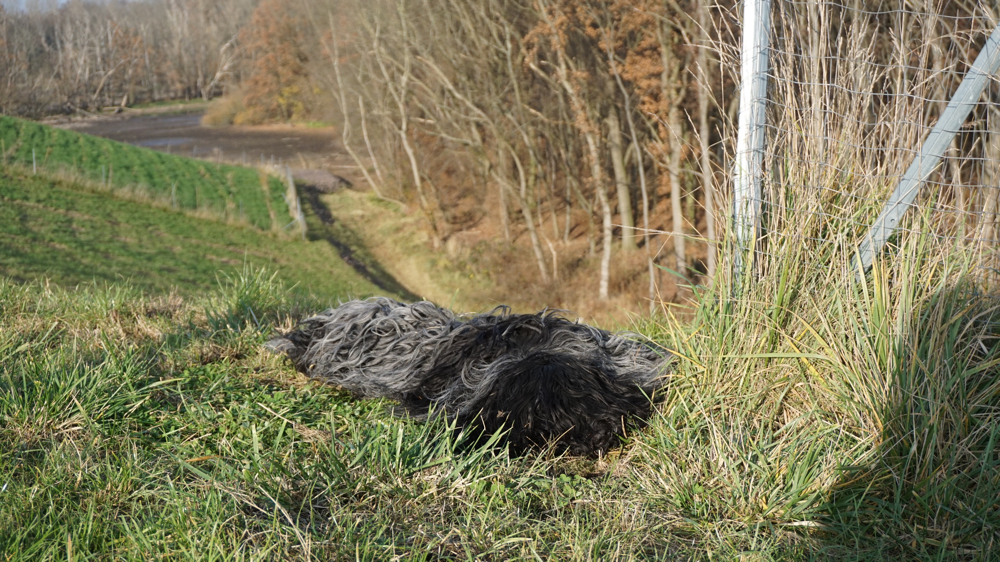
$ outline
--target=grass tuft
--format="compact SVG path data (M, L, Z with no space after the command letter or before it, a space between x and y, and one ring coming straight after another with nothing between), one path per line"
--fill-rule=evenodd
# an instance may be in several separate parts
M260 331L277 322L279 311L287 301L287 292L275 273L269 273L263 269L255 269L244 263L242 270L232 273L222 273L222 277L218 280L219 288L206 313L209 325L216 331L228 329L238 331L246 329Z

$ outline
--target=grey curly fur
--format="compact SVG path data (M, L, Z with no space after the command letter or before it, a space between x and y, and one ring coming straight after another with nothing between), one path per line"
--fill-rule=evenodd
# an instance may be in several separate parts
M360 397L387 397L398 401L414 415L425 416L433 403L466 427L478 419L483 430L509 429L509 443L518 451L554 440L573 453L593 455L614 446L629 423L645 421L651 412L650 399L662 386L669 353L635 334L616 334L567 320L548 310L535 315L511 314L504 306L486 314L460 317L429 302L405 304L386 298L348 302L303 321L296 331L274 338L267 345L270 349L286 353L299 370L316 379L345 388Z

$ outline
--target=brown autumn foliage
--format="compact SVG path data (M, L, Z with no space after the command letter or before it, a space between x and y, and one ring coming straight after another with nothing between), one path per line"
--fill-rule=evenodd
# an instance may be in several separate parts
M247 60L248 76L243 85L243 110L234 116L234 124L255 124L267 121L285 121L304 118L309 111L308 102L313 87L307 68L309 58L304 44L302 31L309 28L308 22L296 12L289 2L281 0L265 0L256 7L249 23L240 33L240 42L243 46Z

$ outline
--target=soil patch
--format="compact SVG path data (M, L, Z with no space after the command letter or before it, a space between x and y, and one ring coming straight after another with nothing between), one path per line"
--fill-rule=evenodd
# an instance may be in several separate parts
M302 126L232 127L206 127L201 125L202 111L188 113L149 115L127 118L100 118L56 124L58 127L75 129L80 132L178 155L250 165L261 164L285 164L296 168L324 170L331 174L339 166L343 165L338 157L341 153L336 143L334 130L330 128L310 128Z

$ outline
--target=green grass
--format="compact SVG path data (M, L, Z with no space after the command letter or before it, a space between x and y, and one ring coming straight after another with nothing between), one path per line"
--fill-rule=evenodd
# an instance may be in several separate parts
M859 283L846 269L810 266L810 259L773 262L739 302L727 300L728 287L703 290L693 322L646 317L637 328L676 350L677 359L659 415L621 449L598 461L538 454L512 459L502 449L469 447L443 422L419 423L389 416L382 401L355 401L333 388L311 383L260 346L273 326L285 330L304 309L271 274L250 269L223 278L221 285L200 298L149 298L128 284L91 285L68 291L41 283L0 282L0 519L0 556L5 560L189 560L864 560L995 560L1000 536L1000 454L1000 347L997 302L973 296L979 287L963 253L933 252L912 239Z
M85 191L79 184L41 175L35 176L23 168L9 167L0 170L0 274L22 281L44 278L65 286L96 281L109 283L129 280L132 285L152 294L176 291L184 295L203 294L214 287L219 270L240 269L244 263L269 267L288 285L330 301L350 295L367 295L377 289L355 273L325 241L303 242L265 233L238 222L229 224L201 218L170 209L114 197L114 193Z
M309 217L315 242L291 241L241 223L201 219L159 200L144 205L134 195L15 165L0 169L0 321L0 560L664 560L990 561L1000 558L1000 305L982 274L997 257L954 239L919 234L943 229L926 216L914 217L864 280L846 268L852 245L814 231L832 226L818 219L770 225L775 235L737 300L724 272L708 288L696 287L694 309L683 322L668 314L638 319L636 329L677 354L657 415L619 450L600 460L556 457L545 451L515 459L493 446L468 446L444 420L422 423L390 416L383 401L355 401L335 389L310 382L261 348L269 333L338 298L376 291L344 264L324 236L364 249L350 230ZM378 265L362 254L359 261L379 282L388 282Z
M68 175L79 182L90 183L161 202L182 210L197 211L230 220L244 222L264 230L279 229L290 222L288 209L283 197L285 189L281 180L249 168L198 161L6 116L0 116L0 145L3 165L17 164L32 170Z

